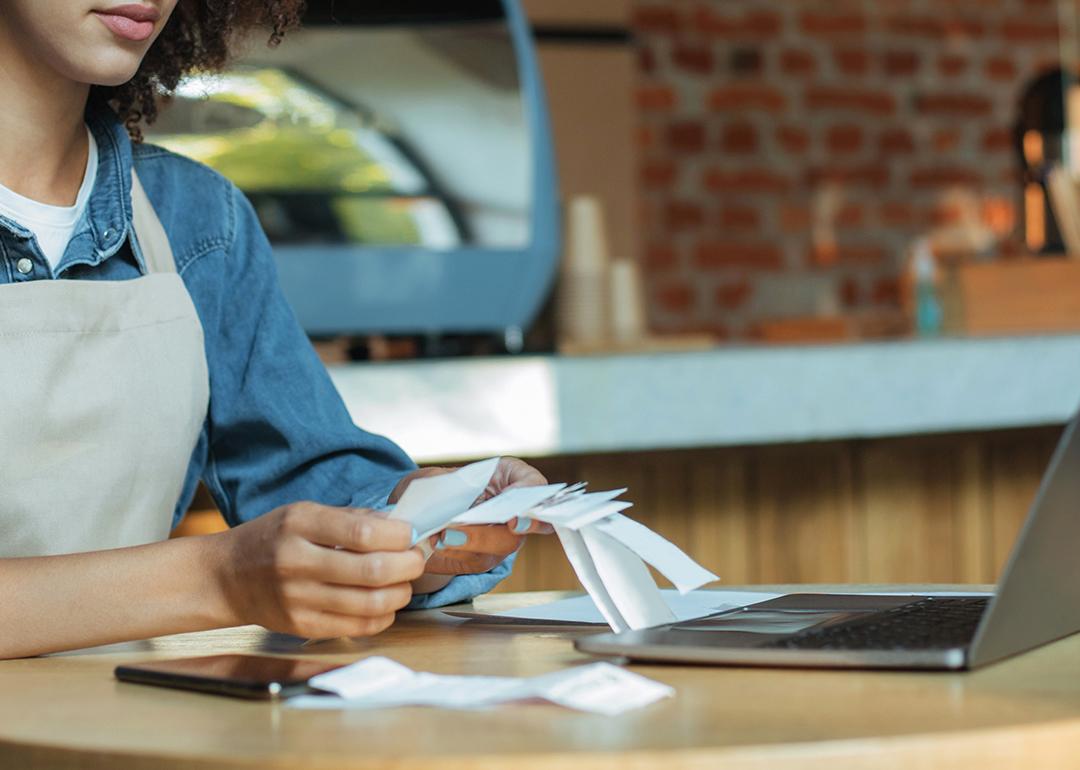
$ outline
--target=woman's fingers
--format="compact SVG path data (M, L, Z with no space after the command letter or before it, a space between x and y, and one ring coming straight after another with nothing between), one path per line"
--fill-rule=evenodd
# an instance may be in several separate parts
M338 547L356 552L405 551L411 547L412 527L404 521L381 518L362 510L334 508L310 503L285 520L285 526L310 542L327 547Z
M393 614L407 605L412 597L411 585L407 582L374 589L352 587L307 581L291 587L290 598L299 604L321 612L325 612L352 617L378 618Z
M548 523L528 518L518 517L507 523L507 527L516 535L541 534L546 535L554 533L554 527Z
M311 551L307 554L305 576L318 582L338 585L371 588L386 587L416 579L424 572L425 559L416 548L405 551L388 551L369 553L358 553L346 550L338 550L307 544Z
M506 556L516 551L523 543L523 535L516 534L506 527L499 525L473 525L452 528L444 531L435 552L448 551L455 551L502 556Z

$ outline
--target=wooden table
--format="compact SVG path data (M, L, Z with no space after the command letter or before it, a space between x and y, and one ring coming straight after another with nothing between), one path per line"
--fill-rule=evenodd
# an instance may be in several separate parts
M273 653L347 662L372 654L385 654L417 669L456 674L533 675L585 661L570 645L576 632L524 632L479 627L430 612L403 617L390 631L371 641L308 644L251 628L178 636L45 658L0 662L0 768L263 768L546 768L785 768L951 768L1080 767L1080 635L971 674L906 673L637 666L633 670L675 686L677 697L615 718L586 715L547 705L511 705L484 712L456 712L414 708L368 711L293 711L278 704L256 703L117 682L111 671L120 662L225 652ZM537 599L536 595L505 595L486 599L506 605Z

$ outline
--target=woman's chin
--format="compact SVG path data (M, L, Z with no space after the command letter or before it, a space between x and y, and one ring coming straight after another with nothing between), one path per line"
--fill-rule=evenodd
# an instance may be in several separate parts
M99 52L82 62L71 62L65 74L77 81L91 85L111 87L122 85L134 77L141 63L141 55L111 47L111 51Z

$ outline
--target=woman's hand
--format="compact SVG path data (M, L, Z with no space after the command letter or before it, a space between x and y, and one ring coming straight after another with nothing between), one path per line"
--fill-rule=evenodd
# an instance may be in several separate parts
M432 538L433 553L427 563L424 577L413 584L415 593L430 593L446 585L452 576L483 573L491 570L520 548L527 534L549 534L553 531L549 525L527 519L514 520L505 525L475 525L455 527ZM540 472L520 459L507 457L501 459L486 489L477 502L481 502L513 487L545 485L549 483ZM390 502L396 502L412 479L452 472L455 468L423 468L405 477L391 495Z
M404 522L384 519L363 510L334 508L306 501L282 507L221 535L229 540L221 567L224 594L239 623L254 623L276 631L312 638L373 635L391 626L396 612L411 600L411 582L424 573L424 559L419 549L411 548L411 527Z

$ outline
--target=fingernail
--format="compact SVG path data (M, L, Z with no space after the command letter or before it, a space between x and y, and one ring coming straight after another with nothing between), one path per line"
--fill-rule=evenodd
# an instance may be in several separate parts
M514 532L518 534L522 534L528 531L531 526L531 519L524 517L519 517L513 529Z
M417 530L414 526L411 530L411 537L410 546L415 546L420 538Z
M420 539L419 541L414 543L414 547L418 548L422 554L425 562L430 559L435 549L433 547L429 539Z
M467 533L455 530L447 530L444 534L442 539L439 544L438 548L452 547L456 547L465 545L468 539Z

